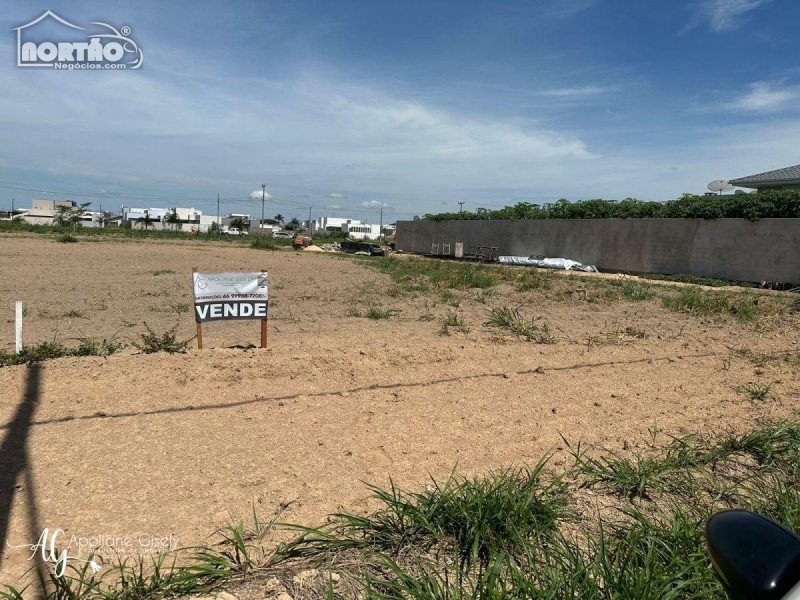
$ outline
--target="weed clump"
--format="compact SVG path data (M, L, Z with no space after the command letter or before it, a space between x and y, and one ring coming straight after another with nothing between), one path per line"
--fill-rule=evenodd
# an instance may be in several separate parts
M735 387L734 390L739 394L747 395L751 401L763 402L767 400L772 389L772 384L764 384L757 382L749 382Z
M176 333L178 325L173 326L172 328L159 335L145 322L144 325L146 329L146 333L139 333L140 341L131 343L142 352L148 354L160 352L175 353L185 353L194 337L185 340L179 341Z
M635 302L643 301L651 299L657 294L650 285L639 282L631 281L625 281L620 290L623 297Z
M399 310L395 309L390 309L379 306L372 305L364 314L365 317L369 319L376 320L389 319L399 314Z
M270 251L275 251L280 248L269 239L262 236L255 236L250 243L250 248L254 249Z
M550 329L547 323L537 324L542 318L532 319L526 319L522 316L517 308L512 308L505 306L492 308L489 312L489 319L484 325L495 327L506 330L528 341L540 344L553 344L557 343L557 339L551 334Z
M459 316L456 312L449 312L443 320L441 331L442 335L449 335L450 328L453 328L462 333L469 333L470 329L466 324L463 318Z

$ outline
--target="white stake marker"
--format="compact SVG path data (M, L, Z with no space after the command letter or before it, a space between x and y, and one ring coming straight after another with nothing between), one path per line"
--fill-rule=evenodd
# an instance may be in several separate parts
M21 353L23 346L23 302L17 300L16 305L16 311L15 334L16 343L15 348L17 354Z

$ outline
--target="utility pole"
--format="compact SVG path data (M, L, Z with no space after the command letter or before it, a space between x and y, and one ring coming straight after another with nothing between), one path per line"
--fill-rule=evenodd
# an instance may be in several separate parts
M466 202L460 201L462 202L458 202L459 206L459 214L462 214L463 210L463 204Z
M262 182L262 207L261 220L259 224L259 235L263 235L264 208L265 206L265 190L266 184Z
M312 235L311 220L312 211L312 207L310 204L309 208L308 227L307 227L309 236L310 235Z
M381 203L380 214L379 235L379 239L383 239L383 229L382 225L383 219L383 203Z
M220 230L220 201L219 192L217 195L217 213L216 226L217 224L216 230L217 234Z
M10 217L13 223L14 213L14 204L15 198L12 198L11 206L11 210Z

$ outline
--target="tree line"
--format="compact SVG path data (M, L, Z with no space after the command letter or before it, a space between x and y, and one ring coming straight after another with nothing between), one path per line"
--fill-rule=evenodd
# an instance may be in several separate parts
M537 204L522 202L496 210L478 207L475 211L452 212L415 216L414 220L444 221L449 220L515 220L536 219L687 218L713 219L720 218L742 218L753 221L762 218L800 218L800 190L773 190L756 193L750 193L721 196L704 196L685 194L676 200L662 201L642 201L631 197L621 201L601 199L595 199L572 202L563 198L553 203Z

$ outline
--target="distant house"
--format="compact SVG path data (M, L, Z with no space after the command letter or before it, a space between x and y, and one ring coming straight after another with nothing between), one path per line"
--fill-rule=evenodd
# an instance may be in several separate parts
M31 208L26 212L20 215L24 222L34 225L39 225L52 226L56 224L59 207L74 209L78 207L77 203L73 201L66 201L33 199L31 202ZM103 220L105 216L102 212L83 210L78 224L84 227L102 227Z
M58 207L72 208L76 207L75 201L64 201L33 199L31 202L31 209L23 216L23 220L28 223L34 225L42 225L51 226L54 224L55 218L58 212Z
M221 226L223 231L227 231L232 225L234 221L241 220L243 224L243 228L246 230L249 230L251 226L251 217L249 214L235 213L231 213L221 219Z
M381 236L380 225L364 223L358 220L332 217L322 217L318 219L311 221L310 230L312 236L320 234L334 233L339 232L346 233L351 239L364 240L378 240Z
M735 186L752 189L756 189L758 192L772 190L796 190L800 189L800 165L793 166L730 180L729 183Z
M122 223L130 223L131 227L138 228L145 228L157 230L174 230L188 232L206 231L210 226L210 220L201 227L203 218L202 211L194 208L177 207L173 208L139 208L122 206ZM168 222L168 215L174 211L179 222L175 223Z

